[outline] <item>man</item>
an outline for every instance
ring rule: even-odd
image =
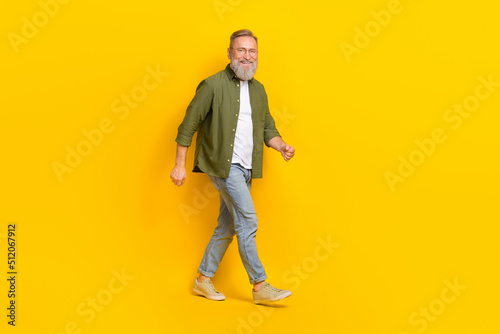
[[[211,181],[220,194],[220,209],[217,226],[205,251],[203,259],[198,270],[199,276],[195,281],[193,291],[212,300],[224,300],[225,296],[215,289],[211,281],[235,233],[238,241],[239,253],[253,288],[254,303],[262,303],[276,301],[290,296],[293,292],[275,288],[265,281],[267,277],[258,255],[255,240],[257,228],[257,219],[250,191],[252,178],[262,178],[263,145],[265,144],[280,152],[286,162],[295,155],[295,149],[283,141],[270,114],[265,90],[262,84],[253,78],[257,69],[258,57],[257,39],[250,30],[238,30],[231,35],[227,56],[231,62],[224,70],[204,80],[198,85],[196,93],[188,107],[183,121],[178,128],[176,162],[171,174],[172,182],[178,186],[184,185],[186,177],[185,163],[188,148],[195,132],[198,131],[193,172],[203,172],[209,175]]]

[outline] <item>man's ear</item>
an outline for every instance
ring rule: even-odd
[[[231,51],[230,50],[232,49],[228,48],[227,51],[227,56],[230,61],[231,59],[231,52],[230,54]]]

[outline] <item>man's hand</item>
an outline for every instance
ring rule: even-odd
[[[280,152],[285,161],[289,161],[295,154],[295,149],[291,146],[285,143],[280,136],[277,136],[272,138],[269,142],[269,146]]]
[[[284,159],[284,160],[288,162],[295,154],[295,149],[291,146],[287,144],[285,144],[280,152]]]
[[[182,186],[184,183],[187,176],[185,166],[188,147],[178,144],[177,146],[176,157],[176,161],[175,166],[172,171],[170,175],[171,179],[174,184],[178,186]]]
[[[174,184],[178,186],[182,186],[184,183],[187,176],[187,175],[185,167],[181,167],[176,165],[173,169],[170,175],[171,179]]]

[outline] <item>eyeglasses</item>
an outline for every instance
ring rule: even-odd
[[[249,49],[249,50],[242,48],[237,48],[239,49],[230,48],[234,50],[235,50],[237,55],[239,56],[243,56],[244,55],[248,52],[251,57],[255,57],[257,54],[258,53],[256,49]]]

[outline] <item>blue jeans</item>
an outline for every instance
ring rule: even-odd
[[[221,178],[210,176],[211,181],[220,194],[220,208],[217,226],[205,251],[204,256],[199,268],[198,272],[207,277],[213,277],[228,247],[232,241],[235,234],[237,238],[239,253],[244,266],[247,272],[251,284],[257,283],[266,279],[267,277],[262,264],[258,256],[255,239],[257,228],[257,217],[250,191],[252,178],[251,171],[244,168],[238,164],[232,164],[228,178]]]

